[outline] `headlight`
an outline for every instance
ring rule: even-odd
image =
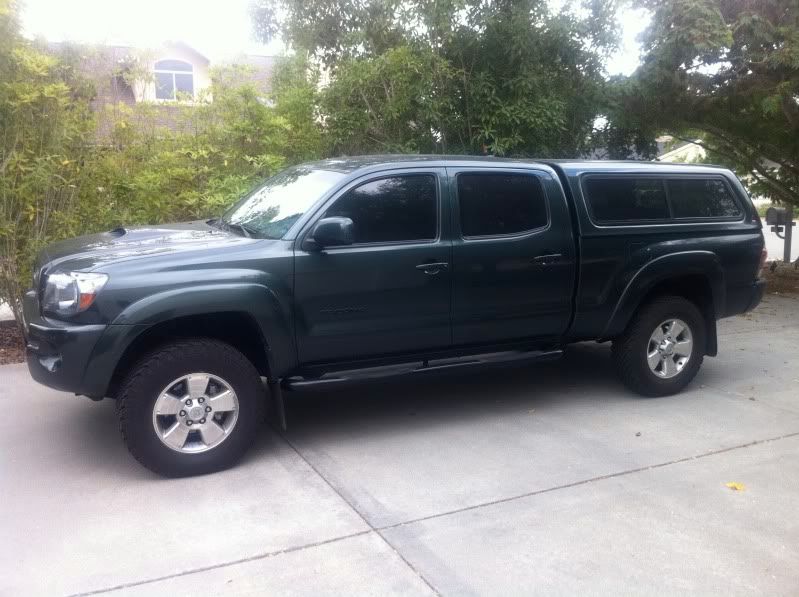
[[[84,311],[89,308],[109,278],[106,274],[97,273],[70,272],[47,275],[43,294],[42,305],[42,311],[62,315],[72,315]]]

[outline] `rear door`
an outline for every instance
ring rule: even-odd
[[[442,236],[442,223],[449,220],[449,207],[442,199],[443,168],[397,170],[367,176],[350,184],[331,200],[306,229],[310,230],[321,217],[341,216],[353,219],[355,240],[352,245],[315,251],[302,250],[302,234],[295,250],[295,302],[299,358],[301,363],[348,360],[445,348],[451,346],[451,241]]]
[[[576,266],[576,252],[568,207],[559,182],[549,170],[493,168],[448,168],[453,205],[453,345],[469,345],[531,339],[557,338],[567,330],[571,318]]]

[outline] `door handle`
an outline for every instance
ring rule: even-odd
[[[416,269],[423,271],[425,274],[432,275],[438,274],[439,272],[448,268],[449,264],[446,262],[434,262],[430,263],[425,263],[417,265]]]
[[[533,258],[533,263],[541,265],[545,265],[557,262],[564,256],[559,253],[555,253],[551,254],[540,255]]]

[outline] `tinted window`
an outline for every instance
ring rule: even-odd
[[[687,179],[679,180],[669,179],[667,182],[672,211],[675,218],[735,217],[740,215],[740,209],[723,181],[716,179]]]
[[[457,182],[461,229],[463,236],[485,236],[511,234],[527,231],[545,226],[548,220],[545,199],[541,183],[534,175],[508,174],[471,173],[457,175]]]
[[[340,216],[352,219],[354,226],[354,243],[368,243],[425,240],[434,239],[437,235],[437,214],[436,181],[433,175],[407,175],[387,178],[369,182],[353,189],[337,200],[333,206],[326,212],[324,216]]]
[[[662,180],[655,179],[615,178],[600,178],[592,177],[587,179],[585,186],[587,193],[587,198],[594,220],[602,221],[656,220],[669,218],[669,212]]]

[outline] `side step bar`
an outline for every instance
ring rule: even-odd
[[[556,360],[564,354],[562,349],[541,351],[513,351],[499,352],[463,357],[432,360],[422,360],[399,364],[338,371],[326,373],[318,377],[307,378],[299,375],[282,379],[282,386],[286,389],[308,390],[321,389],[401,376],[410,377],[474,368],[498,367]]]

